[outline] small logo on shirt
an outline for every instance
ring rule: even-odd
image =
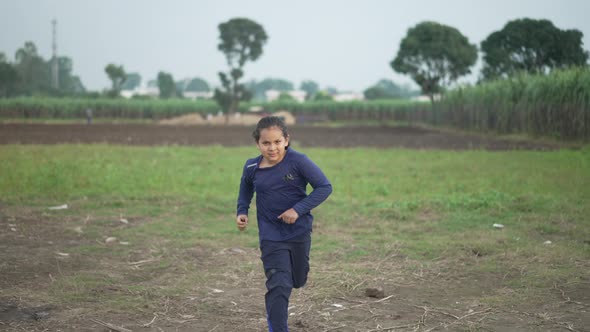
[[[295,179],[293,175],[289,173],[290,174],[286,174],[283,178],[284,181],[293,181]]]

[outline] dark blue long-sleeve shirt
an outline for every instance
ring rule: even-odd
[[[279,163],[271,167],[258,168],[263,156],[249,159],[244,166],[237,205],[237,215],[247,215],[254,193],[256,193],[256,205],[260,240],[282,241],[291,239],[311,231],[313,219],[310,211],[326,199],[332,192],[331,184],[319,167],[305,155],[290,148],[286,150],[284,159]],[[277,217],[292,207],[300,216],[294,224],[287,224]],[[312,186],[313,190],[309,195],[305,192],[308,183]]]

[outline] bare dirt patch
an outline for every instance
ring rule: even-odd
[[[66,125],[62,124],[0,124],[0,144],[56,144],[75,143],[82,144],[99,143],[133,145],[196,145],[249,146],[253,144],[251,134],[254,126],[174,125],[123,124]],[[469,149],[496,150],[510,150],[514,149],[541,150],[555,149],[559,146],[531,141],[502,140],[488,136],[446,132],[415,127],[363,126],[337,127],[339,128],[294,125],[290,128],[292,140],[297,144],[306,147],[351,148],[358,147],[426,149],[464,150]]]
[[[267,328],[264,313],[264,276],[261,270],[258,250],[250,248],[199,246],[170,249],[166,239],[153,238],[149,243],[132,243],[129,250],[117,252],[118,242],[111,246],[105,243],[105,236],[112,227],[133,227],[141,222],[159,222],[148,216],[127,217],[129,224],[112,223],[95,226],[103,232],[79,232],[76,227],[83,224],[89,217],[83,213],[53,214],[41,208],[3,206],[0,199],[0,331],[110,331],[103,323],[135,331],[263,331]],[[312,257],[312,269],[308,285],[293,293],[290,312],[291,331],[311,331],[587,331],[590,324],[590,280],[582,278],[576,283],[550,285],[524,301],[506,284],[519,278],[519,274],[502,271],[483,273],[468,272],[468,266],[485,262],[488,256],[471,253],[451,260],[430,262],[426,265],[403,256],[394,249],[384,257],[376,257],[360,262],[348,262],[346,267],[359,272],[345,271],[338,262],[347,259],[340,253],[322,258]],[[102,143],[132,145],[198,145],[251,146],[251,128],[242,126],[76,125],[44,125],[0,124],[0,144]],[[357,147],[437,149],[479,149],[494,150],[517,149],[552,149],[556,146],[530,142],[513,142],[471,135],[452,134],[412,127],[355,127],[329,128],[292,126],[292,137],[298,145],[320,147]],[[418,220],[426,222],[440,218],[434,211],[424,210],[418,213]],[[383,289],[383,297],[367,297],[366,288]]]
[[[110,331],[106,324],[134,331],[263,331],[267,328],[264,316],[264,277],[260,266],[258,250],[253,248],[198,246],[172,249],[164,239],[132,244],[130,250],[122,255],[104,243],[104,235],[113,225],[102,225],[103,232],[82,235],[72,230],[73,226],[85,221],[88,216],[49,214],[40,208],[2,207],[0,214],[0,331]],[[518,276],[508,276],[504,272],[472,273],[466,268],[487,258],[474,255],[430,262],[425,265],[401,255],[394,246],[381,258],[346,263],[346,271],[339,262],[346,259],[343,253],[321,258],[312,256],[312,269],[308,285],[301,290],[294,290],[290,306],[291,331],[586,331],[590,325],[588,280],[573,284],[556,285],[543,290],[531,301],[520,301],[505,283]],[[379,288],[384,292],[378,297],[367,296],[366,288]],[[100,250],[93,252],[76,250],[96,243]],[[123,227],[133,227],[145,218],[139,216]],[[83,283],[76,283],[77,278],[85,278]]]

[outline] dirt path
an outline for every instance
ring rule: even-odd
[[[81,125],[11,124],[0,124],[0,144],[19,144],[102,143],[132,145],[207,145],[218,144],[224,146],[246,146],[252,144],[251,136],[252,128],[240,126],[172,126],[137,124],[116,125],[112,124]],[[468,149],[500,150],[521,149],[543,150],[556,148],[555,146],[534,142],[511,141],[475,135],[452,133],[413,127],[362,126],[333,128],[300,126],[294,126],[290,129],[292,138],[295,143],[305,147],[360,147],[461,150]]]

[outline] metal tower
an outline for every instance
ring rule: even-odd
[[[57,47],[57,23],[56,19],[51,20],[52,26],[52,55],[53,53],[52,62],[52,84],[53,88],[58,89],[59,89],[59,70],[58,66]]]

